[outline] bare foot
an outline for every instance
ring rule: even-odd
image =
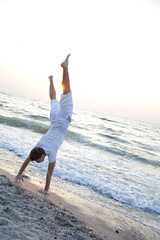
[[[53,76],[51,75],[47,78],[49,78],[49,80],[53,80]]]
[[[68,60],[71,54],[68,54],[64,62],[61,63],[61,66],[63,69],[68,68]]]

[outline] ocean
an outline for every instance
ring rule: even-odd
[[[73,118],[63,143],[59,150],[57,157],[56,166],[52,177],[51,188],[55,186],[60,187],[81,197],[118,211],[147,225],[153,227],[156,231],[160,233],[160,125],[126,119],[120,117],[74,108]],[[16,175],[22,163],[43,134],[47,132],[49,124],[50,102],[43,101],[5,93],[0,93],[0,150],[1,154],[0,161],[0,166]],[[44,184],[48,165],[48,158],[44,162],[40,164],[34,162],[30,163],[31,167],[24,172],[30,179]]]

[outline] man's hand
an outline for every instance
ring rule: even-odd
[[[48,192],[49,191],[43,190],[39,190],[37,191],[45,195],[49,195]]]
[[[19,174],[13,179],[17,182],[20,182],[21,180],[24,181],[23,177]]]

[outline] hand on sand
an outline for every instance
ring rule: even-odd
[[[37,191],[45,195],[49,195],[48,192],[49,191],[43,190],[39,190]]]
[[[53,80],[53,76],[51,75],[47,78],[49,78],[49,80]]]
[[[22,176],[18,174],[15,178],[14,177],[15,182],[20,182],[21,180],[24,181],[23,177]]]
[[[61,63],[61,67],[65,69],[66,68],[68,68],[68,60],[71,54],[68,54],[65,60],[63,60],[65,61]]]

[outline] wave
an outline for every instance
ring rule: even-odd
[[[109,122],[116,122],[113,120],[111,120],[104,117],[100,117],[101,120]]]
[[[0,92],[0,94],[8,96],[12,95],[7,93],[2,92]]]
[[[62,167],[57,167],[54,174],[64,180],[66,180],[75,184],[84,186],[94,191],[99,193],[103,196],[105,196],[118,202],[132,206],[138,209],[141,209],[145,211],[152,212],[159,214],[160,214],[160,203],[157,195],[150,196],[145,193],[146,192],[136,190],[135,192],[132,191],[132,187],[130,187],[126,184],[121,184],[121,187],[118,183],[118,185],[113,182],[109,180],[104,181],[104,178],[101,178],[101,176],[98,176],[95,178],[90,177],[90,174],[87,175],[82,173],[81,174],[77,173],[74,172],[76,171],[66,169],[65,171]]]
[[[117,146],[115,147],[97,143],[89,139],[89,137],[73,131],[69,130],[67,135],[66,138],[68,140],[74,141],[85,146],[91,147],[91,148],[99,150],[110,153],[113,155],[120,156],[124,157],[131,161],[136,161],[156,167],[160,167],[160,162],[158,161],[154,161],[142,157],[137,154],[132,153],[121,148],[121,146]],[[0,115],[0,123],[3,124],[19,128],[24,128],[39,133],[44,134],[48,131],[49,127],[49,126],[44,124],[28,120],[26,120],[18,118],[12,118]],[[114,141],[118,141],[122,143],[124,143],[124,141],[116,137],[110,136],[111,135],[100,134],[105,137],[110,138]],[[127,141],[125,144],[128,143]]]
[[[67,135],[67,139],[68,138],[72,140],[74,140],[80,143],[83,143],[83,145],[87,146],[107,152],[117,155],[124,156],[126,155],[126,152],[123,150],[113,147],[106,146],[101,144],[96,143],[90,140],[89,139],[87,135],[85,138],[85,136],[79,133],[73,132],[74,131],[69,131]]]
[[[11,126],[20,128],[24,128],[32,130],[32,131],[44,134],[48,131],[49,127],[47,125],[40,123],[32,121],[22,119],[13,117],[14,118],[10,118],[5,116],[0,116],[0,122],[1,124],[5,124]],[[113,154],[124,156],[126,153],[126,152],[120,149],[103,145],[95,143],[88,139],[88,136],[85,136],[79,133],[74,132],[70,130],[68,133],[66,138],[69,140],[75,141],[84,145],[87,146],[105,151],[109,152]]]
[[[116,135],[122,135],[124,132],[121,130],[114,130],[113,128],[109,128],[102,126],[98,126],[100,127],[98,128],[104,132],[110,132]]]
[[[4,104],[2,103],[6,104],[7,102],[3,100],[0,100],[0,103]]]
[[[38,108],[42,110],[46,110],[46,107],[40,106],[39,104]]]
[[[28,117],[39,120],[49,121],[49,118],[44,116],[38,115],[34,115],[30,114],[32,115],[26,115],[26,117]]]
[[[160,167],[160,161],[155,161],[154,159],[154,161],[138,156],[140,155],[134,154],[130,154],[130,158],[131,160],[140,162],[147,165],[151,165],[155,167]]]
[[[135,154],[121,148],[121,146],[114,147],[100,144],[93,142],[83,135],[82,134],[71,131],[69,131],[67,135],[67,138],[74,140],[80,143],[83,143],[83,145],[87,146],[107,152],[117,156],[117,155],[120,156],[124,157],[131,161],[136,161],[146,165],[150,165],[154,167],[160,167],[160,162],[155,160],[153,161],[149,159],[142,157],[137,154]],[[116,137],[112,137],[110,136],[112,138],[113,142],[116,141],[120,141],[118,142],[125,143],[130,144],[130,143],[124,140],[122,140]],[[109,135],[108,135],[104,137],[109,137]]]
[[[0,116],[0,123],[3,124],[15,127],[22,128],[30,129],[31,130],[39,133],[43,133],[43,134],[47,132],[49,128],[47,125],[40,123],[39,123],[32,121],[22,119],[13,117],[13,118],[8,117],[4,116]]]
[[[114,141],[117,141],[123,143],[129,144],[129,142],[121,139],[115,136],[110,135],[106,134],[98,133],[98,135],[102,136],[102,137],[110,139]]]

